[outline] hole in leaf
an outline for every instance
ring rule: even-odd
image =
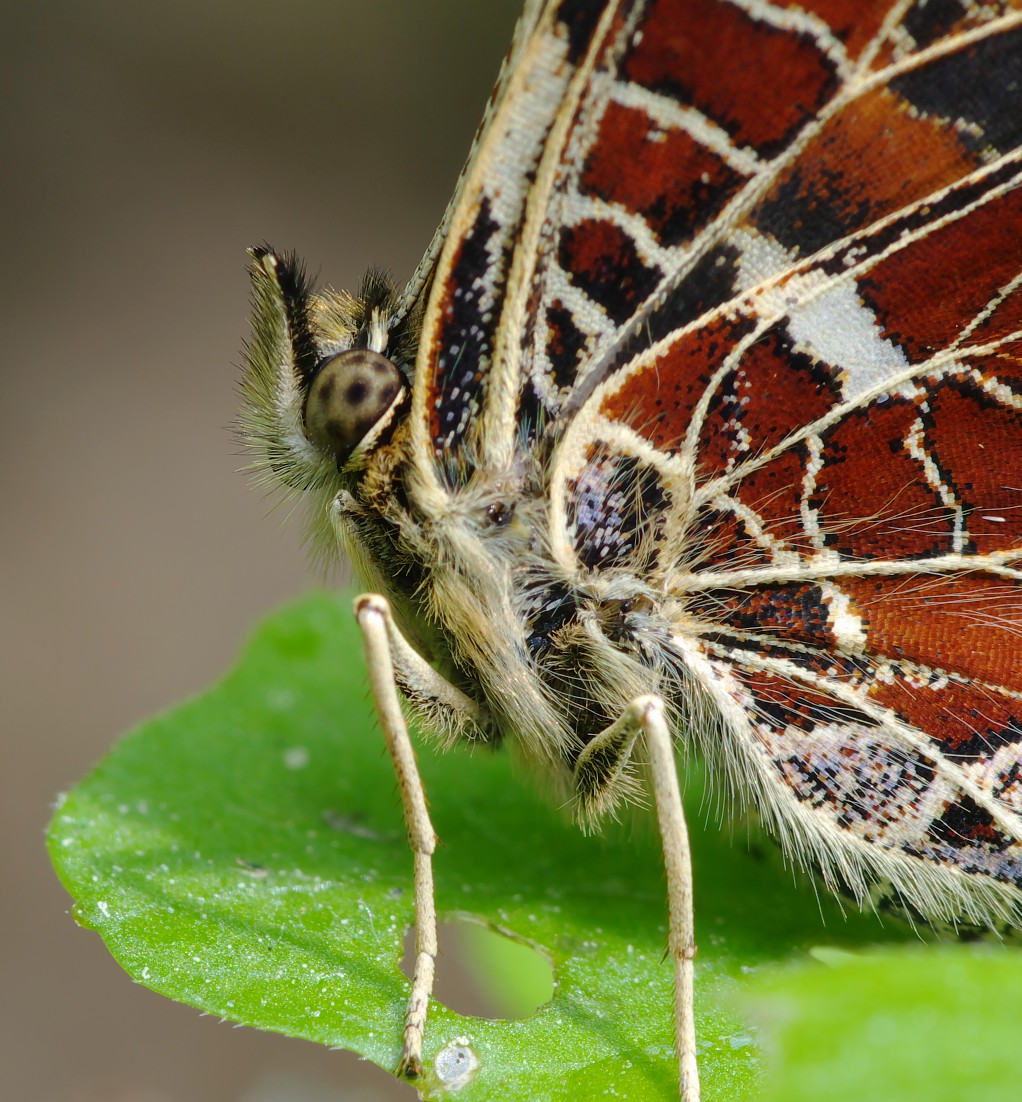
[[[479,923],[462,919],[453,919],[440,924],[438,931],[439,956],[437,961],[434,995],[439,1002],[462,1015],[495,1019],[525,1019],[553,997],[553,972],[551,962],[536,949]],[[408,929],[405,937],[402,970],[410,979],[414,966],[414,929]]]

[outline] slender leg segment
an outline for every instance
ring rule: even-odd
[[[429,817],[424,790],[401,709],[391,652],[391,637],[398,634],[385,598],[368,593],[355,599],[355,613],[364,641],[371,687],[385,740],[393,763],[401,796],[406,826],[414,860],[414,885],[416,920],[416,953],[411,992],[406,1011],[402,1054],[396,1074],[410,1078],[422,1072],[422,1047],[429,1000],[433,985],[438,944],[432,861],[437,839]]]
[[[575,771],[576,791],[584,817],[596,815],[606,806],[639,737],[643,737],[649,758],[650,772],[667,878],[669,913],[668,947],[674,966],[674,1010],[676,1050],[679,1062],[680,1090],[682,1102],[700,1102],[694,1016],[694,960],[695,954],[692,874],[689,838],[680,794],[672,735],[666,721],[663,702],[656,696],[644,696],[633,701],[615,723],[595,737],[579,758]]]
[[[674,1003],[676,1046],[679,1064],[681,1098],[686,1102],[700,1102],[700,1089],[696,1053],[694,1013],[694,961],[695,957],[693,891],[690,844],[678,781],[673,739],[664,717],[663,703],[656,696],[637,700],[632,706],[642,710],[642,719],[650,761],[653,787],[667,876],[669,907],[669,948],[674,963],[675,981]]]

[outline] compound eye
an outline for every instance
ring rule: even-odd
[[[403,376],[397,367],[382,354],[366,349],[352,349],[333,357],[322,364],[315,375],[306,400],[305,417],[306,433],[310,440],[343,462],[387,412],[404,385]]]

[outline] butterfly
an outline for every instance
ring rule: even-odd
[[[345,548],[369,593],[356,602],[381,722],[397,770],[415,859],[417,954],[399,1072],[417,1074],[437,948],[430,859],[435,841],[397,692],[441,742],[504,743],[563,783],[583,826],[652,790],[667,870],[681,1096],[699,1098],[692,1005],[695,935],[688,844],[675,765],[676,743],[701,751],[729,802],[754,807],[788,856],[864,906],[881,900],[927,922],[1002,927],[1022,921],[1022,14],[1018,4],[872,0],[529,0],[449,211],[405,289],[371,271],[357,295],[312,290],[298,261],[263,246],[252,251],[254,317],[244,385],[244,430],[263,475],[310,502],[310,535],[324,549]]]

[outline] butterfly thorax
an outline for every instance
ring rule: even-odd
[[[333,512],[338,533],[364,585],[388,597],[403,635],[434,668],[481,706],[490,721],[468,735],[486,741],[507,740],[544,765],[569,770],[588,741],[609,724],[635,695],[660,687],[666,627],[649,581],[624,570],[592,580],[564,576],[548,551],[549,501],[543,474],[523,452],[505,472],[478,474],[456,490],[440,489],[422,477],[407,422],[370,453],[356,472],[348,472]]]

